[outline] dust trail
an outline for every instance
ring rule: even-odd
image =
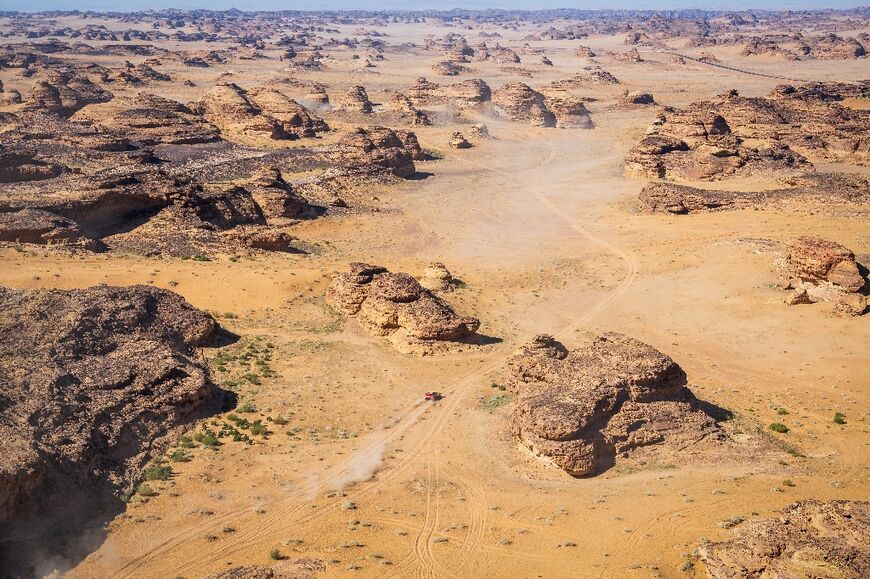
[[[312,473],[306,476],[303,495],[307,500],[311,500],[324,491],[342,491],[353,484],[370,480],[381,468],[385,454],[388,441],[399,436],[416,423],[429,406],[421,403],[416,404],[404,414],[383,423],[377,431],[368,442],[354,452],[350,459],[343,463],[339,469],[323,480],[319,475]],[[384,435],[384,430],[389,433]]]

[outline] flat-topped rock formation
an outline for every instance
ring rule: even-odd
[[[675,455],[705,439],[724,440],[725,436],[713,419],[700,409],[700,405],[686,385],[686,374],[673,360],[650,346],[627,336],[611,333],[596,338],[590,345],[570,352],[551,336],[540,335],[509,359],[509,387],[517,396],[512,425],[515,436],[535,454],[576,477],[600,473],[622,458],[643,447],[654,447],[656,452]]]

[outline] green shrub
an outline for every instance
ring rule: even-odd
[[[183,449],[176,449],[170,457],[171,461],[176,462],[190,462],[191,460],[190,456],[185,453]]]
[[[171,466],[159,464],[146,469],[144,473],[145,480],[151,481],[158,480],[167,480],[172,477],[173,472]]]
[[[141,484],[137,490],[137,494],[144,497],[152,497],[157,495],[158,493],[152,489],[149,485],[145,484]]]
[[[281,553],[279,549],[275,548],[270,551],[270,558],[277,561],[283,559],[283,555]]]
[[[785,433],[789,432],[789,428],[785,425],[781,423],[773,423],[769,425],[769,430],[779,433]]]
[[[839,412],[836,412],[833,419],[833,423],[840,425],[846,424],[845,415]]]

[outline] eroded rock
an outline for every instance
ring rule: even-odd
[[[584,476],[599,473],[613,464],[618,458],[640,448],[654,445],[663,452],[676,452],[707,439],[724,440],[725,436],[712,418],[700,409],[700,404],[686,385],[686,374],[673,360],[647,344],[621,334],[609,333],[599,337],[586,347],[569,351],[551,336],[541,335],[519,350],[508,362],[510,370],[509,387],[517,394],[516,407],[512,420],[513,430],[525,446],[573,476]]]
[[[336,276],[327,291],[326,298],[333,307],[354,318],[373,335],[390,337],[401,342],[416,342],[457,341],[466,339],[475,334],[481,324],[476,318],[457,316],[447,303],[425,288],[413,277],[405,273],[391,273],[382,267],[359,263],[352,263],[349,271]]]

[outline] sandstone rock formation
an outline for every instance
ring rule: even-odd
[[[372,104],[364,87],[358,85],[353,87],[341,97],[333,103],[333,110],[342,111],[368,114],[373,111]]]
[[[432,70],[437,74],[444,76],[458,76],[458,75],[469,71],[470,70],[466,67],[451,61],[442,61],[432,66]]]
[[[731,538],[723,541],[705,542],[698,549],[700,561],[709,577],[716,579],[739,577],[839,577],[856,579],[870,575],[870,502],[862,501],[836,500],[828,502],[811,499],[804,499],[782,508],[779,518],[755,520],[745,523],[733,530]]]
[[[544,95],[523,83],[510,83],[503,86],[492,94],[492,101],[498,114],[510,120],[527,122],[534,126],[545,127],[556,127],[556,116],[547,108]]]
[[[392,104],[394,109],[398,111],[407,118],[410,124],[416,126],[430,126],[434,123],[426,113],[415,107],[410,98],[404,94],[400,93],[395,93],[392,97]]]
[[[551,93],[545,95],[545,103],[555,116],[557,128],[574,128],[591,129],[595,127],[590,113],[582,101],[571,95],[566,92],[560,93]]]
[[[276,218],[301,218],[314,216],[317,212],[304,197],[296,193],[284,179],[279,170],[273,166],[262,166],[244,185],[267,221]]]
[[[134,100],[114,99],[110,102],[102,105],[91,105],[81,110],[73,116],[73,120],[89,120],[102,130],[133,136],[137,142],[144,146],[153,146],[159,144],[188,144],[214,142],[220,139],[219,131],[203,117],[181,103],[149,93],[139,93]]]
[[[408,178],[416,172],[413,156],[414,152],[409,150],[405,143],[408,139],[407,134],[404,141],[395,131],[382,127],[367,127],[358,129],[343,136],[337,145],[333,157],[337,162],[346,167],[362,171],[381,170],[387,170],[397,177]],[[411,144],[416,143],[416,135]]]
[[[538,455],[574,476],[597,474],[611,466],[617,459],[643,447],[657,445],[663,452],[683,450],[705,439],[723,440],[725,436],[712,418],[700,409],[699,403],[687,386],[685,373],[673,360],[646,344],[624,335],[609,333],[596,338],[590,345],[570,352],[551,336],[541,335],[519,350],[508,362],[510,370],[509,388],[517,394],[516,407],[512,420],[513,430],[522,443]]]
[[[353,317],[372,334],[378,336],[388,336],[400,342],[414,342],[455,341],[467,339],[477,332],[480,322],[475,318],[458,316],[443,300],[426,289],[411,276],[404,273],[391,273],[382,267],[353,262],[348,273],[342,273],[335,277],[326,294],[327,301],[335,308]]]
[[[451,273],[443,263],[437,262],[432,262],[426,269],[420,282],[420,284],[428,290],[440,292],[450,292],[455,288],[454,279]]]
[[[712,180],[750,172],[799,172],[811,169],[810,161],[867,163],[870,158],[870,111],[849,109],[840,104],[847,98],[870,94],[865,84],[825,83],[812,83],[798,88],[782,84],[766,97],[752,98],[742,97],[734,90],[713,100],[696,103],[683,110],[672,110],[665,113],[650,128],[647,135],[629,155],[626,168],[628,175],[653,177]]]
[[[285,134],[299,138],[314,137],[317,133],[329,130],[328,125],[320,118],[310,113],[306,108],[276,89],[268,87],[261,87],[248,92],[250,100],[255,105],[266,115],[279,122]]]
[[[828,282],[848,292],[859,292],[863,287],[865,282],[855,261],[855,256],[853,252],[840,244],[816,237],[801,237],[789,244],[786,256],[787,266],[792,275],[803,281],[817,284],[821,282]]]
[[[48,162],[38,158],[34,149],[10,146],[0,142],[0,183],[32,181],[54,178],[64,172],[64,167],[55,163]]]
[[[147,286],[116,287],[99,286],[80,290],[24,290],[0,288],[0,372],[4,377],[0,389],[3,410],[0,420],[0,561],[26,565],[38,542],[45,540],[45,530],[81,532],[84,524],[103,515],[101,510],[110,496],[117,497],[130,490],[141,477],[145,465],[161,447],[161,440],[207,400],[212,391],[206,366],[189,355],[190,349],[211,337],[216,325],[209,315],[194,308],[175,293]]]
[[[825,301],[834,303],[834,314],[846,316],[860,316],[867,311],[867,298],[863,293],[867,281],[855,259],[854,253],[838,243],[815,237],[801,237],[788,244],[785,255],[784,274],[789,280],[781,286],[790,291],[785,298],[786,304],[795,305]]]
[[[287,136],[279,122],[263,114],[261,110],[251,102],[245,90],[233,83],[218,83],[201,100],[198,107],[208,120],[229,136],[236,137],[246,137],[260,139],[283,139]]]
[[[587,58],[592,58],[596,57],[595,52],[590,48],[586,46],[581,46],[576,49],[575,54],[580,57]]]
[[[449,85],[443,86],[430,82],[424,77],[419,77],[416,81],[415,85],[406,91],[409,98],[416,104],[427,104],[448,103],[459,108],[467,108],[476,107],[491,100],[492,92],[489,86],[482,79],[471,79]]]
[[[88,250],[97,250],[101,245],[96,241],[86,236],[81,230],[80,226],[73,220],[56,215],[50,212],[36,209],[24,209],[19,211],[7,212],[0,212],[0,241],[7,242],[49,245],[59,245],[67,247],[76,247]]]
[[[54,113],[63,116],[69,116],[85,106],[96,103],[107,102],[113,98],[112,93],[97,86],[88,78],[67,70],[50,70],[46,79],[38,82],[32,87],[31,92],[23,107],[25,111]]]
[[[870,198],[870,180],[857,176],[821,173],[785,180],[789,187],[757,191],[733,191],[717,189],[704,189],[668,182],[654,182],[644,186],[639,195],[640,208],[647,213],[685,214],[698,212],[754,208],[761,209],[769,206],[795,209],[795,203],[808,210],[824,212],[839,206],[851,206],[859,207]]]

